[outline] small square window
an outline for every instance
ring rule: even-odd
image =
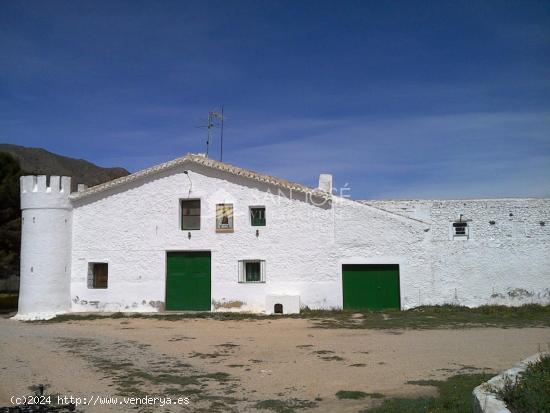
[[[108,263],[89,263],[88,268],[88,288],[97,289],[104,289],[108,288]]]
[[[239,282],[244,283],[265,283],[265,260],[243,260],[239,262]]]
[[[265,207],[251,207],[250,209],[250,213],[251,225],[254,226],[266,226],[266,218]]]
[[[455,222],[452,224],[453,232],[453,238],[467,238],[468,236],[468,226],[467,222]]]
[[[181,200],[181,230],[200,230],[201,204],[200,199],[186,200]]]

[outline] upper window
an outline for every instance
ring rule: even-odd
[[[233,208],[233,204],[216,204],[216,232],[233,232],[234,228]]]
[[[455,222],[452,224],[453,232],[453,237],[456,238],[468,238],[468,226],[467,222]]]
[[[266,226],[266,220],[265,207],[251,207],[250,209],[250,213],[251,225],[254,226]]]
[[[88,287],[96,289],[106,289],[108,286],[108,263],[89,263],[88,270]]]
[[[239,282],[244,283],[265,283],[265,260],[243,260],[239,262]]]
[[[201,206],[200,199],[189,200],[181,200],[181,226],[182,230],[200,230],[200,224]]]

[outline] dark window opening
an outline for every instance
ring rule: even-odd
[[[106,289],[108,286],[108,263],[89,263],[89,271],[91,288],[98,289]]]
[[[265,226],[266,224],[266,220],[265,207],[251,207],[250,209],[251,223],[252,226]]]
[[[265,260],[239,260],[239,283],[266,283],[265,272]]]
[[[200,230],[200,222],[201,206],[199,198],[194,200],[181,200],[181,230]]]
[[[465,222],[456,222],[452,224],[453,228],[453,232],[455,236],[467,236],[467,223]]]
[[[274,305],[274,313],[277,314],[283,314],[283,305],[279,303],[278,303]]]
[[[245,263],[246,281],[247,282],[260,282],[261,280],[261,265],[260,261],[251,261]]]

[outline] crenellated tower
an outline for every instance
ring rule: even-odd
[[[43,318],[51,315],[68,311],[70,307],[70,272],[72,220],[72,206],[69,198],[71,182],[71,177],[50,176],[49,183],[46,176],[21,176],[20,182],[22,218],[20,284],[18,318]]]

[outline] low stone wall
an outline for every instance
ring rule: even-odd
[[[475,413],[511,413],[502,400],[498,399],[494,391],[502,388],[504,385],[507,378],[511,379],[513,381],[524,371],[525,371],[529,363],[533,363],[539,361],[541,357],[548,353],[542,352],[530,357],[517,364],[513,367],[494,377],[474,389],[473,394],[473,409]]]

